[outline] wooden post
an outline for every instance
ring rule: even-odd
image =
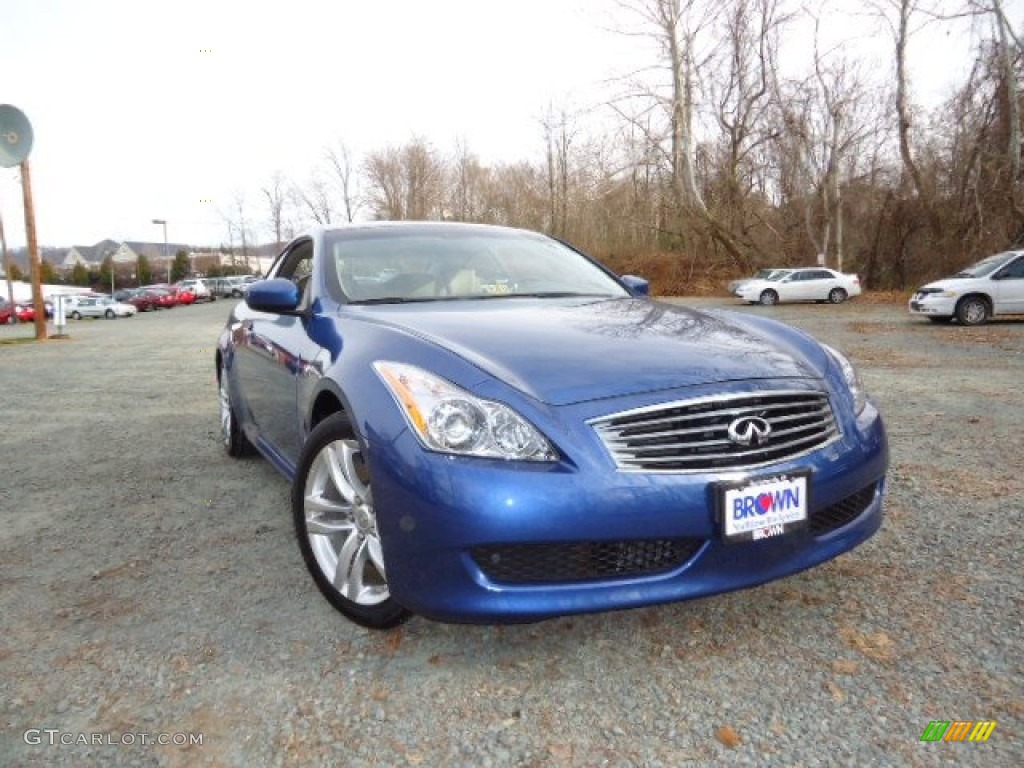
[[[26,236],[29,253],[30,270],[35,318],[36,340],[43,340],[47,339],[47,324],[41,286],[41,268],[40,257],[36,233],[34,210],[32,199],[29,163],[27,159],[21,163],[22,189],[23,193]]]

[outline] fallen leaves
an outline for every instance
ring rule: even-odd
[[[858,663],[851,660],[835,660],[832,664],[832,670],[835,674],[848,675],[852,675],[856,673],[858,668]]]
[[[719,727],[716,732],[716,738],[724,745],[729,748],[736,748],[741,742],[740,736],[736,730],[730,726],[725,725]]]
[[[887,662],[893,660],[896,650],[896,644],[888,634],[883,631],[879,631],[871,633],[863,633],[851,627],[847,626],[839,629],[840,636],[853,648],[869,658],[881,662]]]

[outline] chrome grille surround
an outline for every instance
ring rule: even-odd
[[[791,459],[821,448],[841,437],[826,392],[813,390],[767,390],[718,396],[710,396],[659,404],[591,419],[586,422],[594,428],[619,469],[623,471],[687,473],[747,469]],[[761,416],[771,425],[771,432],[763,443],[754,447],[738,445],[730,440],[727,433],[730,423],[743,416]]]

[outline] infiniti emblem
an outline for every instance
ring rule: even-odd
[[[767,420],[758,416],[743,416],[732,421],[728,428],[728,436],[731,441],[741,446],[758,446],[765,442],[771,432],[771,426]]]

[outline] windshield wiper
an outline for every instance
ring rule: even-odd
[[[349,305],[364,305],[417,303],[441,301],[446,297],[379,297],[360,300],[349,301]]]
[[[549,292],[500,293],[475,296],[469,298],[492,299],[523,298],[565,298],[588,297],[613,298],[611,294],[597,293],[585,293],[565,291],[551,291]]]

